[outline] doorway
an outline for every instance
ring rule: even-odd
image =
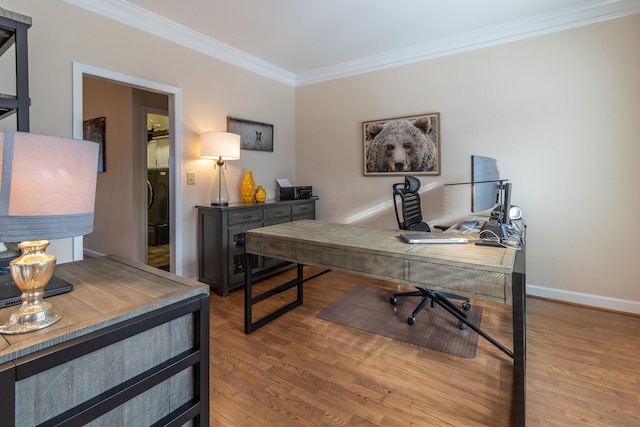
[[[169,148],[170,142],[170,129],[168,111],[149,108],[145,108],[146,124],[147,131],[145,141],[147,153],[147,236],[147,265],[166,270],[170,270],[170,152]]]
[[[183,275],[183,245],[182,238],[175,238],[182,235],[183,223],[175,220],[182,217],[182,191],[177,178],[181,172],[181,162],[176,160],[176,153],[181,153],[181,92],[179,88],[116,73],[77,63],[73,63],[73,138],[82,138],[83,104],[83,78],[88,77],[106,81],[129,88],[133,92],[132,99],[137,97],[140,93],[147,94],[164,95],[167,100],[165,113],[168,118],[168,127],[171,131],[171,135],[168,139],[169,185],[169,231],[170,265],[169,270],[179,275]],[[115,217],[121,217],[126,223],[126,228],[132,228],[130,233],[123,233],[118,242],[130,256],[134,260],[146,262],[148,233],[147,164],[146,144],[133,144],[134,140],[144,140],[147,131],[142,106],[137,113],[131,115],[132,121],[129,127],[129,139],[131,146],[129,153],[131,168],[127,174],[131,177],[129,181],[123,183],[120,175],[119,190],[109,192],[114,200],[113,204],[118,211]],[[73,260],[82,259],[87,252],[81,237],[74,239]],[[94,254],[118,253],[121,251],[98,248]],[[133,200],[124,212],[121,208],[123,200]],[[126,107],[132,111],[143,104],[133,102]],[[131,192],[129,197],[118,195],[119,191]],[[116,233],[120,231],[116,228],[110,228],[107,232]],[[96,205],[96,217],[99,209]],[[94,233],[97,228],[94,221]],[[107,134],[107,145],[110,138]],[[110,170],[107,164],[107,175]]]

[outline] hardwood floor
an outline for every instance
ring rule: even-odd
[[[167,271],[170,264],[170,245],[168,244],[155,246],[151,245],[148,246],[148,260],[147,264],[153,267],[167,269]]]
[[[512,371],[512,362],[506,355],[480,337],[476,359],[463,359],[317,319],[316,314],[357,284],[369,284],[394,290],[409,287],[337,272],[332,272],[305,283],[304,305],[249,335],[243,333],[243,290],[233,292],[226,298],[211,294],[211,425],[224,427],[337,426],[510,426]],[[527,394],[527,426],[640,426],[640,317],[602,311],[537,299],[528,298]],[[473,300],[484,307],[482,328],[511,349],[511,307],[485,301]],[[275,278],[280,284],[284,277],[294,277],[291,269]],[[291,301],[293,297],[290,290],[277,297]],[[274,306],[266,300],[258,310],[268,310]],[[305,268],[306,277],[319,269]]]

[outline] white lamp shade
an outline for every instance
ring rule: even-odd
[[[19,132],[0,132],[0,241],[9,242],[29,240],[54,239],[79,236],[91,233],[93,229],[93,216],[96,188],[98,156],[98,144],[94,142]]]
[[[219,131],[210,131],[206,132],[203,132],[200,137],[200,157],[208,159],[236,160],[240,158],[240,135],[232,133]]]

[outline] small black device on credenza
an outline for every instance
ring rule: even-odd
[[[312,196],[312,186],[290,186],[288,187],[279,187],[277,200],[289,200],[310,199]]]
[[[23,303],[21,297],[22,293],[14,282],[9,272],[0,272],[0,308],[3,308],[21,304]],[[54,275],[47,284],[44,291],[44,298],[57,295],[64,293],[69,292],[73,289],[73,285],[70,284]]]

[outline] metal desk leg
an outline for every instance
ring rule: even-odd
[[[250,254],[245,253],[243,257],[243,267],[245,275],[244,278],[244,328],[245,334],[249,334],[252,330],[252,285],[253,279],[252,279]]]
[[[524,259],[524,253],[518,255],[521,259],[516,258],[516,267],[512,276],[512,291],[513,305],[512,303],[514,357],[513,364],[513,419],[515,427],[525,426],[526,416],[526,299]]]
[[[255,296],[252,295],[252,286],[253,282],[250,263],[250,254],[246,253],[244,256],[245,286],[245,323],[244,328],[245,334],[249,334],[254,331],[303,303],[303,264],[297,264],[297,274],[296,278],[285,283],[263,292]],[[275,295],[285,291],[295,286],[297,288],[296,299],[288,304],[254,322],[253,319],[252,306],[262,301]]]

